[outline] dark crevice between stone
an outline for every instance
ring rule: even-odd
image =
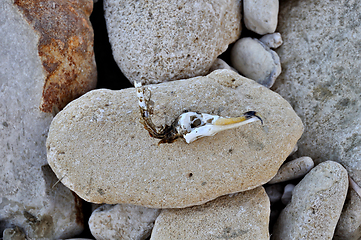
[[[94,6],[93,12],[90,17],[91,22],[94,30],[94,48],[95,58],[97,66],[98,79],[97,88],[105,88],[109,89],[116,90],[133,87],[129,81],[123,74],[116,63],[113,57],[111,47],[108,36],[104,14],[103,4],[103,0],[99,0]]]

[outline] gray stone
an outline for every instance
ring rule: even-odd
[[[361,235],[361,213],[360,215],[361,209],[361,198],[354,190],[350,189],[347,196],[339,221],[336,228],[333,240],[359,240]]]
[[[281,46],[283,42],[282,38],[280,33],[276,32],[278,33],[267,34],[260,38],[259,40],[263,43],[270,48],[274,48],[275,49]]]
[[[279,6],[279,0],[243,0],[244,14],[244,22],[246,27],[250,30],[262,35],[269,33],[273,33],[276,29],[277,25]]]
[[[284,38],[284,44],[277,51],[282,59],[283,72],[279,77],[273,89],[288,100],[305,123],[306,130],[299,142],[298,156],[310,156],[316,164],[328,160],[340,162],[348,171],[350,176],[361,186],[361,110],[361,83],[359,79],[361,64],[361,55],[356,54],[361,48],[358,44],[361,40],[361,35],[355,33],[357,29],[361,28],[361,21],[357,17],[361,9],[361,2],[343,0],[334,2],[328,1],[321,2],[313,0],[309,2],[290,0],[283,3],[281,10],[279,28]]]
[[[258,40],[247,37],[239,40],[235,43],[231,51],[231,62],[233,67],[246,77],[252,79],[261,84],[267,87],[271,87],[281,72],[280,60],[276,52],[275,52]]]
[[[57,179],[47,164],[45,143],[49,126],[53,117],[51,112],[60,108],[70,100],[80,95],[82,91],[73,91],[72,87],[83,89],[95,84],[91,77],[95,70],[95,64],[87,65],[79,62],[82,58],[76,54],[88,56],[88,48],[84,49],[79,41],[87,41],[87,34],[92,36],[91,26],[82,28],[77,23],[87,24],[85,14],[90,15],[91,9],[87,9],[87,1],[83,1],[80,9],[75,0],[71,4],[66,1],[22,1],[2,0],[0,6],[0,119],[0,188],[0,232],[7,228],[18,226],[26,235],[30,239],[57,239],[61,237],[69,237],[80,233],[83,229],[81,206],[81,200],[61,184],[54,185]],[[61,16],[71,17],[73,26],[65,28],[70,23],[62,24],[65,20],[56,20]],[[73,71],[80,76],[69,82],[65,75]],[[61,34],[64,29],[80,28],[78,32],[71,32],[65,37]],[[85,29],[90,33],[79,36],[79,32]],[[71,60],[71,65],[67,62],[63,62],[64,58]],[[66,84],[58,79],[66,78]],[[55,53],[63,52],[62,58]],[[64,42],[58,39],[64,37]],[[68,35],[70,39],[65,40]],[[82,79],[86,75],[86,80]]]
[[[282,165],[278,172],[277,173],[272,180],[267,183],[271,184],[292,180],[303,176],[308,172],[314,167],[314,163],[312,159],[309,157],[301,157],[288,162]]]
[[[110,42],[113,50],[113,55],[118,65],[127,78],[132,82],[136,81],[148,84],[193,77],[207,74],[216,58],[227,49],[229,44],[237,40],[241,32],[241,5],[239,0],[202,0],[192,1],[162,0],[140,1],[130,0],[126,1],[112,0],[104,0],[105,15]]]
[[[96,209],[92,214],[89,220],[89,227],[92,234],[96,239],[109,240],[117,239],[122,240],[142,240],[147,238],[150,234],[153,228],[155,219],[159,216],[160,210],[127,204],[119,204],[117,205],[104,205]]]
[[[278,79],[273,89],[279,93],[288,100],[305,123],[306,130],[299,143],[298,156],[310,156],[316,164],[328,160],[336,161],[342,164],[360,187],[361,185],[361,82],[359,77],[361,66],[360,41],[361,21],[358,16],[361,11],[361,2],[353,0],[329,1],[319,1],[315,0],[307,1],[285,0],[281,6],[278,30],[282,33],[284,41],[282,47],[277,50],[282,62],[283,72]],[[353,218],[343,221],[355,223]],[[361,228],[361,221],[360,225],[351,227],[354,229]],[[347,209],[352,205],[346,205]],[[357,237],[361,237],[361,232]],[[361,206],[355,207],[361,209]]]
[[[277,94],[249,79],[245,78],[230,70],[216,70],[207,76],[153,85],[149,86],[154,104],[153,120],[158,127],[165,122],[170,125],[185,110],[235,117],[254,109],[264,117],[264,125],[259,121],[219,133],[214,136],[201,138],[188,145],[182,138],[170,144],[158,145],[159,139],[152,138],[139,121],[141,117],[135,88],[113,91],[104,89],[92,91],[72,102],[54,118],[50,128],[47,142],[48,160],[53,170],[66,186],[88,201],[98,203],[126,203],[156,208],[183,207],[204,203],[222,195],[248,190],[264,184],[274,176],[282,163],[293,149],[303,130],[303,125],[288,103]]]
[[[162,240],[177,239],[181,240],[186,239],[205,239],[210,240],[223,239],[246,240],[263,240],[269,239],[268,226],[270,211],[270,203],[262,186],[255,189],[233,195],[225,196],[216,199],[203,205],[182,209],[167,209],[163,210],[157,219],[152,233],[151,240]]]
[[[318,165],[307,174],[296,186],[293,191],[293,195],[291,201],[282,212],[279,217],[273,231],[272,240],[285,239],[332,239],[336,225],[340,216],[347,192],[348,186],[348,179],[347,172],[339,163],[328,161]]]

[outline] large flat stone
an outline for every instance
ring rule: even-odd
[[[67,105],[54,119],[51,125],[47,142],[48,161],[54,171],[64,184],[87,201],[98,203],[128,203],[158,208],[184,207],[203,203],[222,195],[252,189],[269,181],[292,150],[303,131],[302,123],[289,104],[277,94],[253,81],[245,78],[230,70],[216,70],[207,76],[149,86],[154,104],[154,119],[157,125],[161,125],[165,121],[169,124],[186,110],[234,117],[250,110],[258,111],[264,118],[264,126],[260,121],[235,129],[225,131],[211,137],[202,138],[188,145],[182,138],[170,144],[157,144],[159,140],[151,137],[140,122],[140,115],[135,88],[113,91],[104,89],[92,91]]]

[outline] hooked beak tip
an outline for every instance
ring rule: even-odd
[[[250,118],[254,117],[258,118],[261,122],[262,126],[263,125],[263,121],[262,117],[258,112],[254,111],[249,111],[244,114],[245,116]]]

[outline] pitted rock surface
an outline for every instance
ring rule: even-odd
[[[68,71],[60,75],[58,64],[64,64],[70,72],[74,70],[79,78],[83,77],[87,89],[96,84],[90,76],[95,73],[95,66],[91,58],[85,60],[76,58],[77,54],[85,54],[87,59],[92,53],[92,38],[86,38],[92,35],[90,24],[83,28],[88,22],[87,18],[91,11],[92,1],[81,1],[78,5],[73,1],[23,1],[3,0],[0,4],[0,148],[0,213],[0,232],[8,229],[4,235],[4,240],[12,231],[16,236],[18,228],[25,234],[28,239],[54,239],[67,238],[81,233],[84,228],[82,213],[82,200],[60,183],[55,185],[57,179],[47,164],[45,143],[49,127],[53,117],[51,113],[54,109],[58,109],[85,91],[77,81],[70,81],[67,77]],[[68,41],[67,37],[83,40],[83,44],[91,44],[85,49],[76,49],[80,46],[73,42],[68,44],[57,40],[61,37]],[[60,51],[65,59],[71,59],[71,65],[63,59],[52,59],[55,50]],[[49,91],[51,96],[59,102],[44,100],[44,93]],[[45,66],[51,66],[54,71],[49,73]],[[66,31],[75,28],[84,32]],[[84,8],[88,8],[87,13],[82,15]],[[48,88],[50,82],[56,87]],[[62,94],[58,94],[57,89],[61,89]],[[78,21],[74,23],[74,14]],[[62,84],[64,78],[67,84]],[[51,33],[57,37],[50,37]]]
[[[338,1],[322,1],[312,0],[307,2],[292,0],[280,3],[280,15],[278,29],[284,38],[284,43],[277,51],[280,57],[283,71],[276,82],[273,89],[289,101],[304,122],[306,130],[299,143],[298,156],[310,156],[317,164],[324,161],[331,160],[341,163],[359,186],[361,186],[361,85],[360,77],[361,61],[361,33],[361,22],[359,15],[361,8],[361,2],[344,0]],[[349,236],[353,235],[357,239],[361,237],[361,231],[358,231],[358,236],[354,235],[356,229],[361,227],[361,218],[353,218],[352,215],[360,215],[354,209],[361,209],[361,201],[355,201],[359,206],[354,206],[348,210],[343,211],[351,213],[340,217],[349,217],[339,222],[353,222],[351,226],[343,227],[343,236]],[[346,204],[346,209],[352,205]],[[350,227],[350,233],[345,232]]]
[[[151,240],[165,240],[172,239],[176,240],[191,239],[205,239],[210,240],[223,239],[246,240],[269,240],[268,226],[270,213],[270,203],[266,193],[262,186],[255,189],[237,194],[224,196],[216,199],[203,205],[180,209],[167,209],[163,210],[157,219],[152,233]]]
[[[239,0],[198,0],[194,1],[164,0],[139,1],[131,0],[126,1],[110,0],[105,0],[104,5],[106,22],[114,57],[118,65],[126,77],[132,82],[136,81],[148,84],[193,77],[207,74],[216,58],[227,49],[229,44],[237,40],[241,32],[241,5]]]
[[[149,86],[154,104],[154,120],[156,125],[162,125],[165,121],[169,124],[186,110],[232,117],[236,117],[249,110],[255,110],[264,117],[264,126],[259,121],[219,133],[214,136],[202,138],[188,145],[182,138],[170,144],[157,144],[159,140],[151,137],[140,122],[139,106],[134,88],[117,91],[105,90],[92,91],[67,105],[54,119],[51,125],[47,142],[48,160],[53,170],[63,183],[87,201],[98,203],[127,203],[157,208],[180,208],[204,203],[222,195],[248,190],[257,187],[270,180],[295,146],[303,131],[303,124],[288,103],[277,94],[249,79],[245,78],[230,70],[216,70],[207,76]]]

